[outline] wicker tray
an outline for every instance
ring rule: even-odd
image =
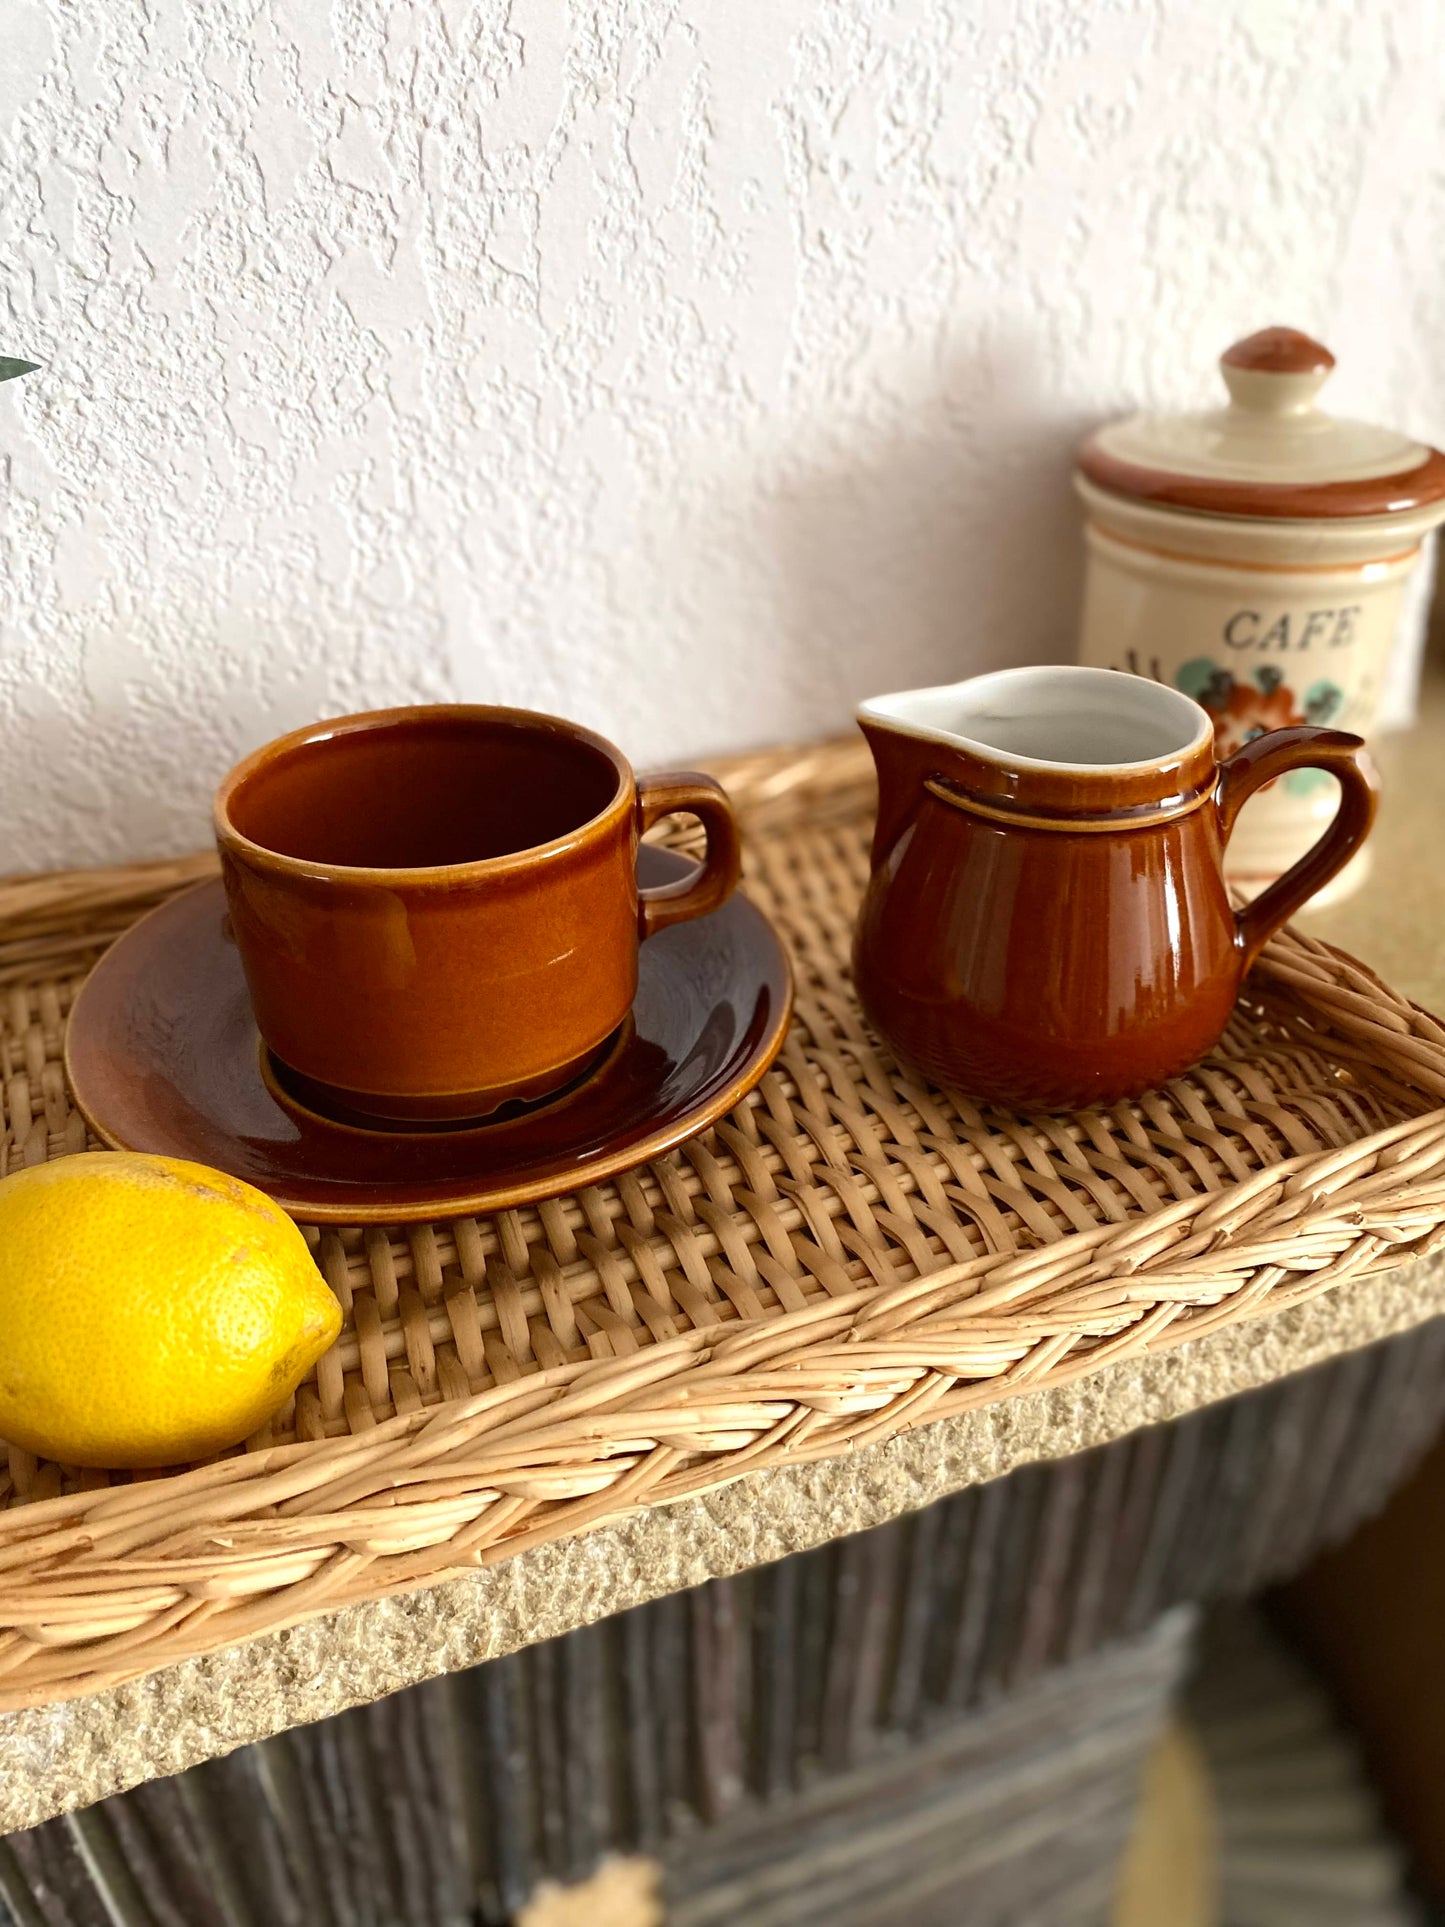
[[[862,747],[845,744],[721,765],[749,830],[749,888],[789,935],[798,969],[798,1015],[779,1064],[731,1118],[678,1152],[613,1182],[492,1219],[308,1234],[347,1315],[341,1340],[287,1407],[241,1452],[165,1476],[76,1472],[10,1447],[0,1496],[0,1709],[57,1700],[365,1598],[423,1584],[766,1466],[805,1461],[1258,1314],[1445,1244],[1445,1030],[1343,954],[1289,931],[1268,947],[1223,1043],[1196,1071],[1138,1102],[1066,1118],[988,1112],[902,1074],[864,1028],[847,979],[852,916],[864,878],[873,789]],[[131,870],[15,880],[0,886],[0,1028],[8,1167],[86,1148],[59,1064],[64,1018],[78,981],[105,943],[151,902],[213,868],[203,857]]]

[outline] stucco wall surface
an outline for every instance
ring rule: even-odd
[[[644,764],[842,728],[859,694],[1071,650],[1080,549],[1067,452],[1084,426],[1132,404],[1191,406],[1211,396],[1218,350],[1268,320],[1321,332],[1340,356],[1333,405],[1445,437],[1444,17],[1432,0],[1090,0],[573,0],[66,3],[0,0],[0,349],[46,365],[0,391],[0,870],[155,853],[204,841],[208,791],[234,756],[287,725],[375,702],[456,696],[555,707],[604,727]]]

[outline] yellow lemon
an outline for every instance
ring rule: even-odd
[[[338,1334],[342,1314],[295,1224],[265,1195],[233,1177],[183,1160],[120,1152],[67,1156],[0,1179],[0,1436],[65,1464],[117,1467],[173,1465],[205,1456],[244,1439],[286,1398]]]

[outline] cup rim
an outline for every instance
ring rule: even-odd
[[[583,725],[545,712],[500,705],[448,703],[396,706],[319,720],[272,739],[235,764],[218,786],[213,799],[213,829],[218,846],[254,868],[289,877],[325,881],[373,882],[390,885],[450,887],[460,878],[496,876],[528,868],[575,850],[630,813],[636,793],[636,780],[631,765],[614,743]],[[448,864],[399,867],[339,864],[288,855],[250,838],[235,825],[230,813],[233,801],[249,780],[281,757],[314,743],[421,720],[501,723],[567,739],[603,755],[618,776],[615,792],[603,809],[559,837],[515,851]]]

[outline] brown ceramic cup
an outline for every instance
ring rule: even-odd
[[[879,803],[870,879],[854,946],[855,979],[865,1012],[901,1056],[936,1082],[1007,1105],[1064,1108],[1134,1096],[1191,1066],[1222,1037],[1245,973],[1270,935],[1345,864],[1367,835],[1375,809],[1375,782],[1358,736],[1306,726],[1261,735],[1218,763],[1208,713],[1178,690],[1115,670],[1061,666],[1002,671],[943,688],[913,691],[864,703],[858,717],[879,769]],[[1340,780],[1341,804],[1329,831],[1295,866],[1243,909],[1232,906],[1223,874],[1223,849],[1247,797],[1278,776],[1302,767],[1323,769]]]
[[[505,1103],[548,1096],[583,1074],[627,1016],[637,989],[639,943],[671,925],[716,910],[735,889],[740,859],[738,830],[727,796],[712,778],[689,772],[637,779],[623,755],[602,737],[566,720],[510,708],[448,705],[375,711],[317,724],[281,738],[240,763],[216,793],[215,825],[231,919],[261,1036],[302,1100],[334,1112],[401,1121],[483,1117]],[[706,859],[696,873],[666,887],[640,891],[636,871],[638,840],[651,823],[673,812],[697,816],[707,835]]]

